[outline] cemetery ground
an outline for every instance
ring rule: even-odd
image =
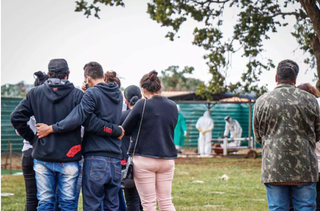
[[[267,210],[266,192],[264,185],[260,183],[260,178],[261,158],[255,159],[233,158],[177,158],[176,163],[172,192],[173,202],[177,211],[196,211],[219,210],[250,211],[263,211]],[[1,182],[1,193],[13,193],[13,196],[1,196],[1,211],[20,211],[24,210],[25,196],[25,189],[23,176],[18,176],[2,175]],[[79,205],[79,210],[82,210],[82,196],[80,196]]]

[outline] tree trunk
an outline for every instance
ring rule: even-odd
[[[317,37],[313,40],[312,47],[314,51],[314,53],[316,60],[316,64],[317,70],[318,80],[316,84],[316,88],[320,91],[320,39],[318,34]]]
[[[319,80],[320,74],[320,11],[317,5],[316,4],[316,0],[300,0],[300,2],[302,6],[306,12],[311,21],[316,32],[316,37],[313,41],[312,46],[316,60],[317,70],[318,80],[316,86],[319,91],[320,89],[320,78]],[[320,5],[320,0],[317,0],[319,3]]]

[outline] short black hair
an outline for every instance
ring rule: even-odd
[[[277,71],[277,77],[278,83],[287,82],[294,82],[299,72],[299,67],[297,63],[291,60],[283,60],[278,64]]]
[[[104,78],[104,74],[102,66],[99,63],[95,62],[90,62],[86,64],[83,69],[84,69],[84,76],[89,76],[93,79],[102,79]]]

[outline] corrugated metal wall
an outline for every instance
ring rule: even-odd
[[[1,151],[5,151],[7,148],[9,138],[12,144],[12,150],[16,152],[21,152],[21,151],[23,144],[23,139],[19,136],[16,135],[15,130],[12,125],[10,119],[10,115],[11,113],[20,102],[23,98],[13,98],[1,97]]]
[[[226,104],[218,104],[214,105],[211,109],[211,116],[214,121],[214,127],[212,135],[213,139],[214,138],[222,137],[224,132],[225,127],[225,123],[224,118],[229,115],[234,119],[238,120],[243,130],[242,137],[248,137],[249,123],[249,104],[231,104],[224,103]],[[185,140],[185,144],[184,148],[197,148],[199,133],[195,127],[197,121],[204,113],[208,108],[203,104],[185,103],[181,103],[177,102],[180,106],[181,112],[186,119],[187,125],[188,134]],[[247,142],[243,142],[242,146],[247,146]],[[253,131],[251,131],[252,136],[253,138]],[[252,110],[253,113],[253,107]]]
[[[242,137],[248,137],[249,115],[249,109],[248,104],[217,104],[211,108],[211,115],[213,119],[215,124],[212,137],[217,138],[222,136],[224,131],[225,125],[224,117],[228,115],[235,119],[239,121],[240,125],[242,126],[243,132]],[[13,151],[20,152],[23,145],[22,138],[16,135],[15,131],[11,124],[10,119],[10,114],[20,102],[23,98],[11,98],[1,97],[1,152],[7,149],[8,138],[13,145]],[[203,114],[207,110],[205,104],[181,103],[176,103],[180,105],[181,112],[186,119],[187,123],[188,134],[186,138],[184,148],[197,148],[198,139],[199,133],[195,127],[196,122]],[[252,134],[253,137],[253,131]]]

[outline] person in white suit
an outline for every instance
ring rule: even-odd
[[[202,156],[207,156],[211,154],[211,147],[212,131],[214,127],[214,122],[210,114],[210,110],[207,110],[202,117],[199,118],[196,124],[196,128],[197,128],[199,132],[198,149],[198,153]]]
[[[242,128],[237,120],[232,119],[230,116],[226,116],[225,119],[226,123],[225,128],[224,137],[228,137],[230,131],[230,137],[231,139],[236,138],[241,138],[242,134]],[[235,142],[228,143],[227,147],[230,148],[235,147],[239,147],[240,145],[240,141],[233,141]]]

